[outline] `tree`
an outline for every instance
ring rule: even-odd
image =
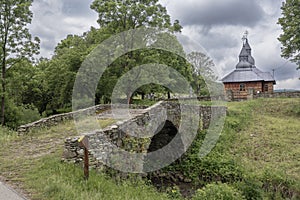
[[[114,33],[119,33],[131,29],[135,29],[143,26],[147,27],[151,27],[171,29],[175,31],[180,31],[182,27],[179,25],[179,21],[175,19],[175,23],[171,27],[170,17],[167,13],[166,8],[161,5],[158,0],[96,0],[92,3],[91,8],[97,12],[99,16],[97,23],[101,26],[99,27],[110,27]]]
[[[32,0],[0,0],[0,49],[1,71],[1,84],[2,88],[1,99],[1,124],[4,125],[5,121],[5,106],[6,84],[6,70],[11,67],[25,58],[32,58],[33,55],[38,53],[39,47],[39,38],[35,37],[33,40],[28,28],[27,25],[31,23],[32,18],[33,14],[29,9],[32,3]]]
[[[181,31],[181,27],[177,19],[172,25],[171,22],[170,17],[167,13],[166,8],[161,5],[158,0],[96,0],[92,3],[91,8],[97,12],[99,16],[98,21],[97,21],[101,28],[105,28],[110,31],[111,34],[120,33],[128,30],[135,29],[143,27],[152,27],[159,28],[167,30],[171,33]],[[140,52],[130,52],[120,58],[111,65],[108,70],[114,71],[118,73],[118,74],[109,73],[114,77],[116,77],[116,79],[133,68],[134,67],[144,63],[139,59],[143,53],[145,56],[145,51]],[[133,40],[137,40],[135,36],[130,36],[123,32],[124,42],[123,46],[124,52],[128,52],[126,50],[133,46]],[[127,92],[127,98],[129,104],[131,101],[131,94]],[[147,38],[142,38],[144,43],[147,44]],[[128,92],[130,90],[128,87]],[[102,85],[106,85],[105,83]]]
[[[282,50],[282,55],[283,57],[288,59],[290,58],[292,62],[298,63],[298,69],[300,69],[300,8],[300,0],[286,0],[282,5],[281,10],[282,8],[282,17],[278,19],[278,24],[280,24],[282,28],[283,32],[279,37],[278,39],[282,44],[283,46],[281,50]]]
[[[198,95],[208,95],[207,86],[205,82],[206,81],[216,81],[217,79],[213,70],[214,64],[212,59],[203,53],[201,52],[190,52],[192,53],[188,54],[187,59],[190,63],[192,65],[193,75],[192,85],[196,91],[197,96]]]
[[[6,76],[6,89],[5,114],[5,126],[12,128],[17,128],[19,125],[29,123],[39,119],[40,115],[37,108],[39,104],[42,100],[43,96],[41,89],[41,81],[37,77],[41,71],[37,67],[32,64],[29,60],[23,59],[23,60],[14,65],[12,69],[8,70]]]

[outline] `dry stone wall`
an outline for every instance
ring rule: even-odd
[[[139,115],[131,119],[120,121],[108,127],[101,131],[93,131],[95,132],[85,134],[89,141],[89,151],[91,156],[90,166],[94,168],[103,168],[102,162],[110,163],[110,159],[109,156],[114,153],[114,146],[127,151],[141,153],[147,153],[149,147],[151,142],[151,138],[140,138],[132,137],[132,134],[139,137],[139,133],[145,135],[145,131],[153,131],[151,127],[158,127],[162,125],[167,121],[171,122],[176,128],[179,128],[181,121],[181,112],[182,106],[176,102],[161,102],[146,109]],[[79,145],[78,140],[79,136],[74,138],[69,138],[65,140],[65,147],[63,157],[64,161],[75,163],[82,163],[83,155],[83,150]],[[212,112],[226,112],[226,107],[196,106],[200,109],[198,114],[200,118],[201,124],[200,129],[208,129],[212,115]],[[194,106],[187,106],[192,110]],[[139,166],[132,166],[133,170]],[[133,129],[135,133],[131,133]],[[150,127],[148,129],[144,127]]]
[[[300,98],[300,91],[298,92],[282,92],[268,93],[264,93],[256,94],[252,97],[255,98]]]
[[[45,118],[39,120],[25,125],[21,125],[18,129],[17,131],[19,135],[23,135],[27,133],[31,130],[37,128],[48,127],[56,125],[61,122],[68,120],[72,120],[74,115],[78,113],[81,113],[85,115],[92,115],[96,113],[97,114],[105,111],[111,109],[111,105],[109,104],[102,104],[104,105],[99,105],[85,109],[79,110],[78,111],[61,114],[55,115]],[[142,109],[146,108],[145,106],[133,105],[131,105],[130,108],[135,109]]]
[[[300,98],[300,91],[292,92],[278,92],[268,93],[270,92],[264,93],[265,92],[258,93],[254,93],[254,91],[252,90],[250,90],[242,92],[244,97],[245,98],[237,98],[237,95],[232,92],[232,90],[227,90],[226,93],[226,100],[229,101],[249,100],[260,98]],[[239,92],[234,92],[237,93],[241,93]]]
[[[102,112],[106,110],[110,109],[110,105],[98,105],[93,107],[76,111],[62,114],[54,115],[47,118],[44,118],[34,122],[24,125],[20,126],[17,131],[19,135],[22,135],[27,133],[31,130],[35,128],[48,127],[56,125],[61,122],[68,120],[73,119],[74,114],[79,113],[77,112],[84,113],[87,115],[93,115],[91,114]]]

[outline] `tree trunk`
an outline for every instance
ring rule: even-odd
[[[2,49],[3,53],[2,63],[2,71],[1,84],[2,88],[1,105],[1,125],[4,126],[5,122],[5,99],[6,85],[5,81],[6,75],[6,47],[7,37],[6,35]]]
[[[1,125],[4,126],[5,122],[5,100],[6,84],[5,80],[6,76],[6,68],[7,50],[6,48],[8,39],[8,35],[9,27],[7,24],[6,17],[4,23],[5,27],[4,40],[1,47],[2,49],[2,62],[1,60],[2,67],[2,71],[1,76],[2,74],[1,81],[2,90],[1,103]],[[5,8],[7,11],[7,4],[5,4]]]
[[[2,63],[2,75],[1,79],[2,77],[1,84],[2,88],[1,105],[1,125],[4,126],[5,120],[5,97],[6,87],[5,83],[6,71],[6,62],[5,58],[3,58]]]
[[[200,91],[200,87],[201,89],[200,83],[197,87],[197,96],[201,96]]]

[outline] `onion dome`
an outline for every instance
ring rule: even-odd
[[[243,60],[239,62],[236,66],[237,70],[238,69],[244,68],[242,69],[247,68],[252,68],[252,65],[248,62]]]

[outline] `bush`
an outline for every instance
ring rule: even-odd
[[[248,200],[264,199],[263,198],[263,193],[262,186],[261,182],[257,181],[253,179],[246,179],[242,181],[234,183],[234,185],[237,189],[241,191],[244,197]]]
[[[5,119],[5,125],[11,128],[16,129],[18,126],[32,122],[37,120],[40,119],[40,116],[37,108],[32,105],[25,105],[17,106],[12,103],[9,101],[6,102]]]
[[[263,186],[262,186],[265,191],[270,199],[297,199],[300,197],[300,193],[299,186],[294,180],[289,179],[286,175],[279,172],[276,172],[270,169],[265,170],[265,171],[261,180],[263,182]]]
[[[155,104],[156,102],[157,104],[157,101],[148,99],[132,99],[132,104],[146,106],[151,106]]]
[[[197,190],[195,195],[193,198],[193,200],[213,200],[211,199],[220,200],[241,200],[246,198],[241,194],[242,193],[235,188],[225,183],[213,183],[205,186],[204,188]]]

